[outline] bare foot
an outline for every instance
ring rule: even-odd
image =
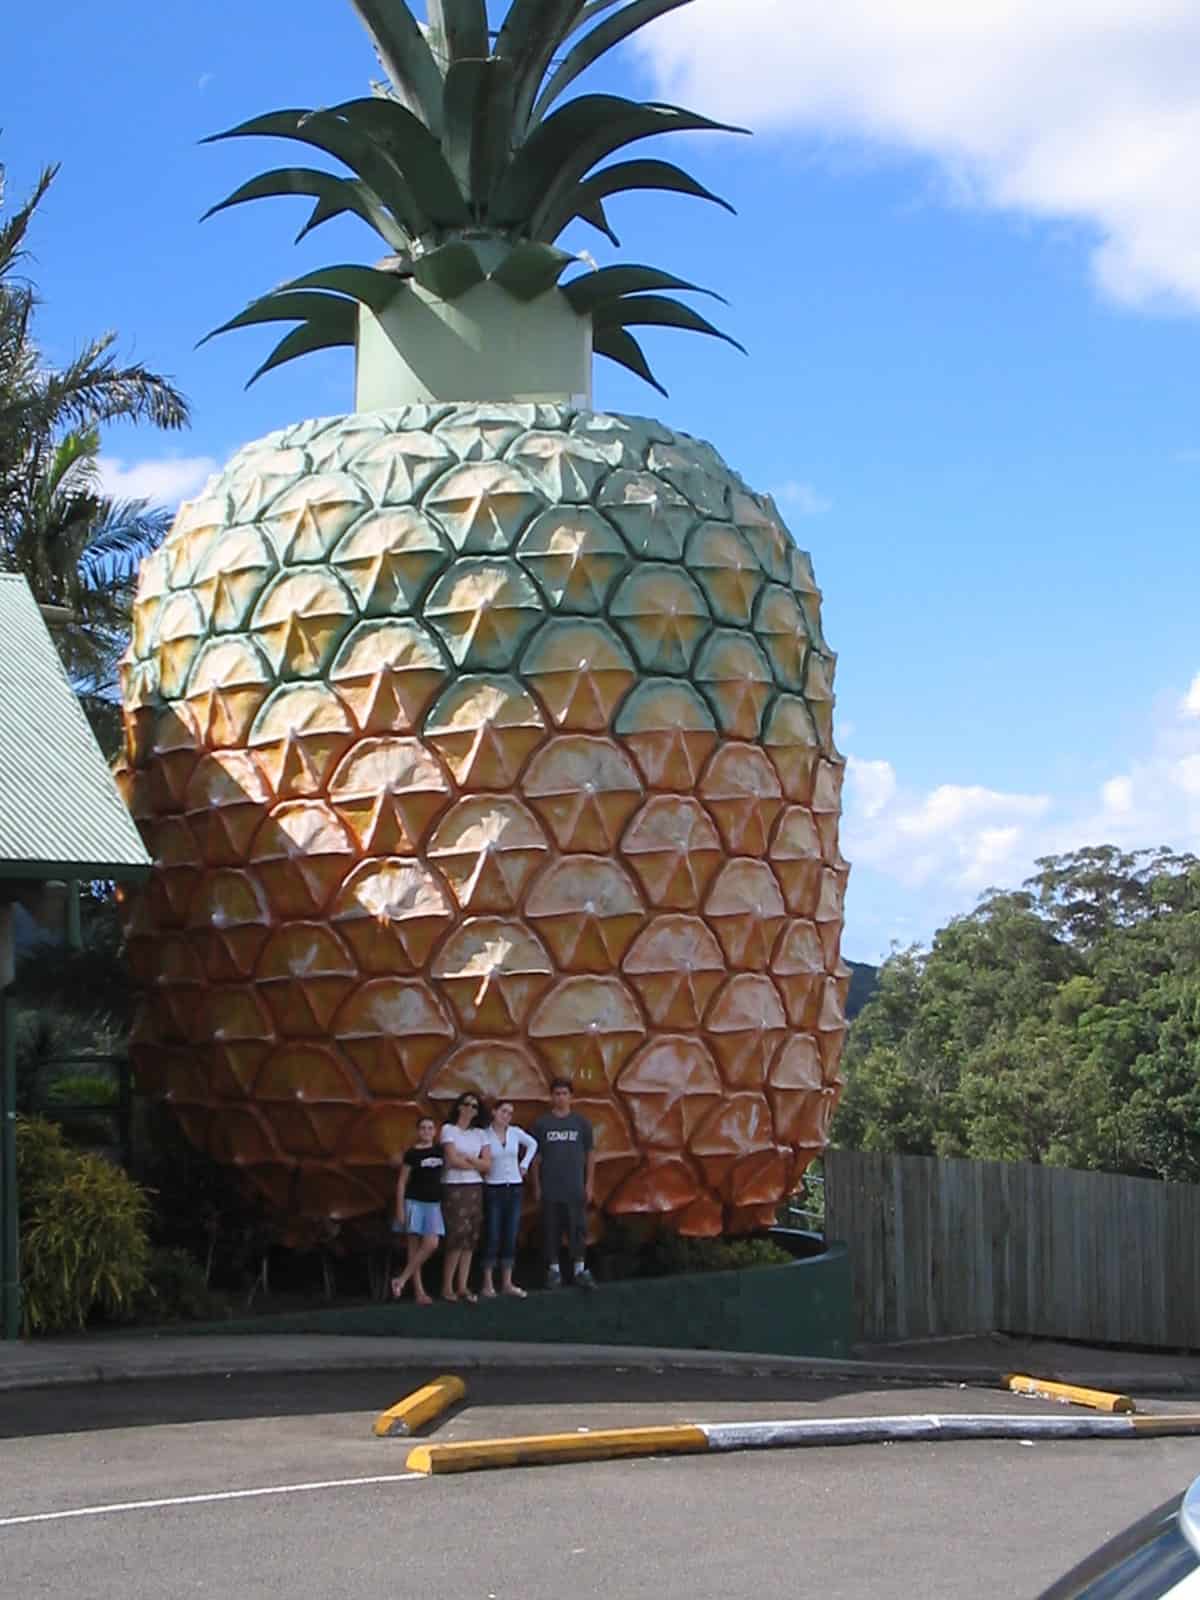
[[[515,1285],[511,1285],[504,1288],[502,1292],[506,1295],[522,1299],[526,1298],[526,1291]]]
[[[493,1288],[484,1288],[480,1291],[482,1298],[496,1298],[496,1290]]]
[[[401,1278],[397,1277],[392,1279],[391,1284],[391,1295],[393,1299],[400,1299],[403,1293],[404,1286],[404,1282]]]
[[[443,1292],[442,1297],[443,1302],[453,1303],[458,1301],[459,1297],[458,1295],[452,1292]]]
[[[417,1305],[426,1306],[433,1304],[431,1297],[427,1295],[419,1295],[415,1296]]]
[[[461,1297],[464,1300],[468,1303],[474,1304],[478,1302],[478,1297],[475,1293],[465,1290]]]

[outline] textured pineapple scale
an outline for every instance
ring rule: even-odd
[[[149,885],[128,905],[129,952],[143,994],[132,1053],[142,1088],[167,1100],[194,1143],[243,1172],[296,1235],[379,1215],[419,1114],[469,1088],[514,1099],[521,1119],[544,1108],[552,1075],[567,1072],[598,1135],[598,1200],[608,1216],[652,1216],[689,1235],[762,1227],[825,1143],[838,1095],[847,975],[839,954],[846,869],[837,844],[843,764],[832,743],[832,674],[811,567],[777,517],[706,445],[644,420],[543,406],[425,406],[302,423],[245,448],[179,515],[165,546],[143,564],[124,679],[126,743],[119,777],[156,863]]]

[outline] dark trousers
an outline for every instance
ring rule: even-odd
[[[567,1236],[572,1262],[584,1260],[586,1241],[586,1206],[584,1195],[580,1193],[564,1197],[543,1195],[542,1206],[543,1253],[547,1267],[557,1267],[564,1232]]]
[[[503,1267],[511,1267],[514,1261],[522,1208],[523,1184],[485,1184],[486,1228],[482,1266],[493,1269],[497,1262]]]

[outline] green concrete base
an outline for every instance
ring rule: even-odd
[[[328,1334],[433,1339],[631,1345],[843,1359],[849,1356],[851,1331],[850,1275],[846,1246],[834,1243],[824,1253],[787,1264],[711,1273],[611,1282],[592,1292],[570,1289],[530,1294],[527,1299],[418,1307],[411,1301],[337,1309],[305,1311],[219,1323],[171,1327],[171,1334]]]

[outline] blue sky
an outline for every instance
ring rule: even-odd
[[[684,199],[631,199],[613,206],[626,257],[671,268],[721,290],[732,303],[720,320],[750,348],[748,360],[716,343],[670,333],[646,337],[669,401],[600,362],[596,405],[653,414],[711,441],[753,483],[776,494],[825,591],[827,632],[837,651],[841,742],[851,761],[845,848],[854,865],[845,948],[857,960],[929,934],[991,883],[1017,883],[1039,853],[1096,842],[1200,848],[1200,647],[1196,518],[1200,479],[1200,222],[1194,196],[1200,140],[1200,20],[1178,0],[1057,0],[1051,24],[1020,0],[981,0],[969,19],[945,0],[848,0],[832,18],[819,0],[696,0],[597,80],[754,124],[757,137],[678,139],[670,153],[738,207],[738,218]],[[288,147],[265,141],[199,147],[201,137],[269,108],[323,104],[360,92],[376,63],[346,0],[221,0],[181,12],[142,0],[25,9],[19,44],[0,59],[1,149],[14,199],[49,160],[64,166],[34,234],[42,344],[63,360],[86,334],[115,327],[125,351],[173,375],[193,401],[195,426],[185,437],[114,431],[105,442],[112,483],[172,499],[244,442],[288,421],[349,408],[349,354],[310,359],[242,390],[273,336],[246,331],[195,349],[195,340],[265,289],[312,266],[379,254],[366,229],[331,227],[293,249],[304,202],[265,201],[198,224],[200,214],[254,172],[289,159]],[[579,239],[603,262],[612,252],[602,239]]]

